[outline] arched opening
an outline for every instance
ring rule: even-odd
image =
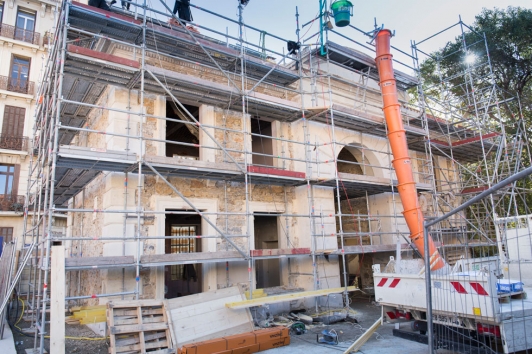
[[[337,165],[338,172],[342,173],[346,173],[359,175],[363,175],[374,176],[373,168],[372,168],[368,159],[364,154],[362,150],[357,147],[353,146],[345,146],[338,155],[337,160],[338,160]]]

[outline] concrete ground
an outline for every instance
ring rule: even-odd
[[[359,322],[358,324],[345,323],[347,322],[333,324],[329,326],[316,326],[308,330],[306,334],[299,336],[291,334],[291,344],[288,346],[269,350],[261,353],[270,354],[310,354],[333,353],[342,353],[376,321],[381,315],[380,308],[365,300],[360,300],[351,304],[351,306],[357,313],[356,317]],[[414,354],[425,354],[429,351],[427,345],[422,344],[392,336],[393,324],[386,324],[378,329],[364,345],[359,352],[363,354],[371,354],[390,353],[399,354],[403,353]],[[335,329],[338,334],[340,343],[336,346],[327,345],[317,343],[316,335],[324,329]],[[401,329],[408,330],[411,326],[407,323],[402,325]],[[443,354],[443,352],[437,352]]]
[[[1,340],[0,341],[0,353],[3,354],[16,354],[16,352],[13,335],[10,328],[8,324],[6,322],[5,326],[3,339]]]

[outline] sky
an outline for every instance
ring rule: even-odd
[[[351,0],[354,6],[354,15],[351,20],[351,24],[365,31],[372,31],[375,17],[378,24],[395,31],[395,36],[392,40],[392,45],[409,53],[411,40],[418,42],[458,22],[460,16],[465,23],[472,24],[476,14],[480,13],[484,7],[489,9],[516,6],[532,8],[532,1],[528,0],[385,0],[362,1]],[[250,0],[244,10],[243,17],[246,24],[288,40],[296,40],[296,7],[298,8],[300,24],[310,21],[319,13],[319,0]],[[238,37],[238,27],[229,21],[211,15],[198,9],[192,8],[194,20],[198,25],[216,29],[221,32],[228,32],[230,36]],[[238,0],[191,0],[192,4],[234,20],[238,20]],[[460,33],[458,26],[445,33],[419,46],[427,52],[436,50]],[[353,28],[333,28],[342,35],[362,43],[367,42],[368,38],[358,33]],[[286,42],[266,36],[266,47],[275,49],[278,54],[270,54],[280,60],[282,52]],[[244,36],[247,41],[258,45],[260,41],[260,32],[246,29]],[[364,49],[334,33],[329,40],[364,51]],[[305,38],[317,32],[319,28],[317,20],[311,25],[302,29],[300,33]],[[165,1],[169,7],[173,8],[174,0],[148,0],[148,6],[163,9],[161,1]],[[411,59],[396,52],[395,57],[403,62],[411,61]],[[209,36],[222,38],[214,33],[210,33],[205,29],[200,29],[201,33]],[[304,43],[316,44],[316,37]],[[229,39],[230,44],[237,43],[235,39]]]

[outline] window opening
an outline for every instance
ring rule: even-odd
[[[273,214],[269,215],[254,215],[254,229],[255,249],[277,249],[279,246],[278,223],[278,214]],[[271,259],[264,259],[256,260],[256,288],[267,288],[281,285],[280,264],[280,258],[273,258]]]
[[[251,121],[252,143],[252,161],[253,165],[274,166],[273,159],[272,125],[271,122],[266,121],[256,118],[252,118]]]
[[[167,214],[165,221],[165,235],[173,237],[165,239],[165,254],[184,254],[197,252],[201,252],[201,240],[195,237],[189,238],[187,237],[201,235],[201,217],[197,215],[175,214]],[[199,293],[202,291],[202,268],[201,264],[170,264],[165,267],[165,298],[174,298]],[[178,210],[182,212],[187,210]]]
[[[167,118],[177,119],[184,122],[166,121],[166,140],[168,141],[166,144],[166,156],[187,159],[191,159],[195,160],[199,159],[199,129],[187,113],[182,111],[183,110],[172,101],[167,101]],[[183,106],[199,121],[199,107],[188,105]],[[185,122],[192,122],[195,124],[189,124]]]

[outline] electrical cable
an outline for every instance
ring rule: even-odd
[[[17,297],[17,311],[15,315],[15,319],[18,316],[19,302],[22,303],[22,310],[18,319],[14,324],[8,321],[8,323],[12,329],[14,329],[18,333],[22,335],[27,337],[34,338],[34,335],[29,335],[23,331],[23,329],[18,326],[24,315],[25,308],[24,301],[19,297]],[[96,341],[106,340],[110,337],[84,337],[64,336],[65,339],[73,340]],[[51,336],[44,336],[45,339],[49,339]],[[9,313],[7,317],[9,318]]]

